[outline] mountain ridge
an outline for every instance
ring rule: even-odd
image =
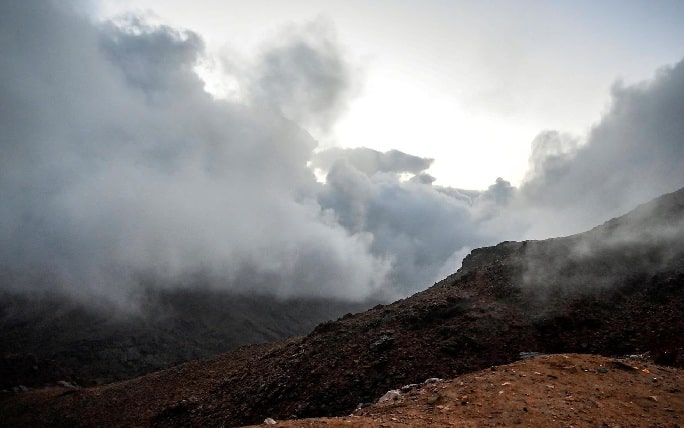
[[[269,416],[278,419],[346,415],[358,406],[373,402],[388,390],[434,377],[450,379],[460,375],[516,361],[525,353],[587,353],[611,356],[648,353],[656,363],[684,367],[684,270],[682,266],[684,243],[681,227],[684,210],[684,188],[582,234],[548,240],[511,243],[474,251],[462,269],[426,290],[396,302],[318,325],[309,335],[276,343],[242,348],[207,362],[190,363],[128,381],[94,388],[62,392],[57,396],[39,392],[18,394],[0,404],[10,423],[72,425],[80,426],[111,425],[114,415],[121,416],[120,425],[177,426],[181,425],[230,426],[259,423]]]

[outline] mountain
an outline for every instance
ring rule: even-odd
[[[188,289],[148,292],[140,309],[125,313],[102,305],[89,308],[79,301],[73,301],[60,295],[30,296],[6,293],[0,295],[0,390],[23,387],[37,387],[63,380],[80,385],[92,385],[130,378],[196,359],[204,359],[250,344],[270,342],[308,333],[319,323],[346,313],[368,308],[364,305],[321,298],[295,299],[279,299],[271,296],[238,294],[207,289]]]
[[[318,325],[310,335],[270,344],[244,347],[206,362],[193,362],[124,382],[85,389],[62,387],[11,395],[0,402],[6,425],[80,425],[229,426],[260,423],[267,417],[278,419],[347,415],[359,406],[373,403],[387,391],[435,377],[445,379],[515,361],[533,353],[586,353],[617,357],[628,354],[645,355],[657,364],[684,367],[684,246],[684,189],[664,196],[582,234],[540,241],[505,242],[493,247],[474,250],[463,262],[462,269],[426,290],[389,305],[378,305],[368,311]]]

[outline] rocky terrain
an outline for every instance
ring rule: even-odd
[[[430,378],[454,379],[467,373],[484,379],[480,389],[457,389],[471,377],[460,378],[442,403],[438,397],[431,405],[452,406],[456,395],[476,394],[491,416],[497,407],[487,397],[489,384],[506,393],[503,378],[490,378],[472,373],[489,367],[510,364],[531,353],[579,353],[618,357],[630,354],[646,354],[654,365],[684,367],[684,203],[684,189],[665,196],[583,234],[542,241],[510,242],[474,251],[464,260],[462,269],[428,289],[409,298],[320,324],[310,335],[273,344],[245,347],[205,362],[193,362],[128,381],[84,389],[66,386],[6,395],[0,403],[5,426],[67,425],[72,426],[150,425],[155,426],[235,426],[260,423],[267,417],[277,420],[297,418],[350,415],[358,406],[367,407],[389,391]],[[578,412],[575,419],[559,404],[566,390],[573,397],[582,395],[584,402],[575,409],[590,409],[593,394],[613,394],[624,381],[620,360],[602,360],[597,357],[572,357],[577,372],[568,380],[546,379],[552,390],[546,396],[533,393],[527,414],[543,411],[543,419],[558,415],[559,427],[583,420]],[[659,390],[643,399],[644,389],[633,392],[631,401],[667,398],[665,412],[678,416],[682,414],[680,371],[674,371],[666,393]],[[521,395],[537,371],[560,378],[564,368],[519,369],[533,371],[514,390]],[[576,426],[598,426],[604,419],[613,424],[613,413],[596,411]],[[368,421],[383,411],[373,407],[356,414]],[[593,386],[598,376],[615,372],[618,376]],[[674,420],[656,419],[653,426],[678,426]],[[633,421],[636,426],[648,426],[647,417]],[[525,414],[514,418],[525,425]],[[645,413],[636,404],[630,411]],[[644,379],[630,377],[635,385]]]
[[[423,383],[389,391],[374,405],[356,410],[346,417],[275,421],[277,426],[290,427],[451,427],[527,426],[532,427],[589,427],[616,426],[677,427],[684,423],[684,374],[681,370],[654,365],[639,359],[611,359],[593,355],[557,354],[541,356],[460,376],[452,380],[428,379]]]

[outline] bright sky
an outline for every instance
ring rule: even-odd
[[[606,108],[611,85],[619,78],[628,83],[649,79],[659,67],[677,62],[684,56],[684,1],[562,1],[338,0],[239,0],[102,0],[97,2],[97,16],[110,17],[126,11],[150,12],[163,22],[202,34],[210,54],[237,54],[245,59],[255,56],[262,44],[275,36],[284,26],[304,24],[321,18],[331,23],[350,60],[359,68],[362,87],[330,135],[318,135],[321,146],[368,147],[380,150],[397,149],[436,160],[429,172],[437,178],[437,183],[462,188],[485,188],[500,176],[518,185],[525,172],[532,138],[547,128],[583,135]],[[230,90],[230,80],[223,85]]]

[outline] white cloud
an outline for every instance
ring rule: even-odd
[[[240,99],[213,99],[194,70],[205,55],[203,40],[194,33],[131,19],[123,26],[106,23],[95,25],[50,2],[6,2],[0,6],[0,151],[0,266],[4,287],[30,291],[49,287],[86,298],[129,299],[145,279],[161,286],[191,286],[198,278],[214,287],[275,293],[280,296],[317,295],[361,299],[371,296],[391,297],[417,291],[456,264],[464,250],[504,240],[564,234],[582,230],[684,183],[684,122],[684,63],[661,70],[652,81],[634,86],[615,85],[611,108],[580,144],[563,133],[546,132],[535,140],[529,176],[519,189],[501,178],[483,192],[437,186],[426,172],[433,160],[393,150],[335,149],[315,153],[318,144],[305,129],[328,130],[346,107],[355,78],[336,43],[323,28],[288,31],[253,63],[240,64],[234,75],[242,89]],[[308,164],[327,173],[326,183],[318,182]]]

